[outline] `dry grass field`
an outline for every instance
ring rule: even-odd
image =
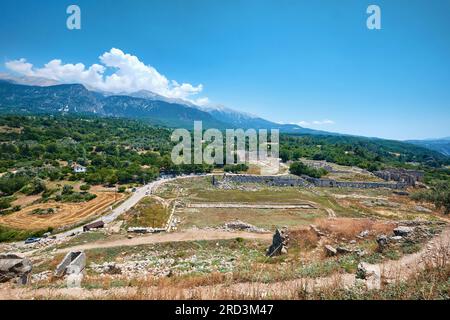
[[[94,218],[104,212],[117,201],[119,201],[126,196],[123,194],[116,194],[110,191],[95,191],[96,198],[90,201],[82,203],[59,203],[53,202],[31,205],[15,213],[0,217],[0,225],[21,230],[42,230],[50,227],[57,228],[73,225]],[[42,214],[44,215],[32,214],[35,209],[51,209],[55,211],[53,214]]]
[[[144,227],[161,228],[165,226],[170,215],[170,211],[167,203],[166,203],[161,199],[154,197],[145,197],[131,209],[122,217],[125,222],[127,227]]]

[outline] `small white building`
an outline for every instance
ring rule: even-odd
[[[87,171],[86,167],[85,167],[77,164],[73,166],[73,169],[74,173],[85,173]]]

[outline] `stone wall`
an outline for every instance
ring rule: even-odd
[[[398,182],[399,183],[379,182],[363,182],[341,181],[337,181],[329,179],[320,179],[308,177],[303,178],[315,186],[320,187],[329,187],[346,188],[369,189],[379,188],[398,189],[403,189],[407,187],[407,184]]]
[[[401,189],[407,188],[408,184],[401,182],[394,183],[384,182],[357,182],[337,181],[329,179],[319,179],[306,176],[299,177],[291,176],[267,176],[245,175],[225,175],[223,179],[227,182],[242,183],[256,183],[265,184],[271,186],[296,186],[305,187],[309,186],[324,187],[351,188],[366,189],[378,188]]]
[[[242,183],[253,183],[264,184],[272,186],[307,186],[308,182],[301,178],[288,176],[267,176],[245,175],[225,175],[223,179],[227,182]]]
[[[409,186],[415,186],[416,182],[423,180],[424,173],[421,171],[415,170],[399,169],[394,168],[373,172],[376,176],[387,181],[394,181],[407,184]]]

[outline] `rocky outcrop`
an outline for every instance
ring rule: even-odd
[[[289,236],[287,228],[282,228],[281,230],[277,229],[273,237],[272,245],[269,248],[267,252],[267,256],[271,257],[287,253],[289,241]]]
[[[32,268],[32,262],[27,258],[21,257],[15,254],[0,254],[0,282],[6,282],[11,280],[15,280],[21,284],[27,284]]]

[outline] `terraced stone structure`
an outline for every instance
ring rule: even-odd
[[[359,182],[339,181],[328,179],[320,179],[307,176],[298,177],[294,176],[267,176],[245,175],[224,175],[224,182],[241,183],[252,183],[265,184],[270,186],[291,187],[309,187],[313,186],[320,187],[354,188],[361,189],[384,188],[393,189],[405,189],[409,184],[402,182],[393,183],[389,182]]]
[[[290,176],[267,176],[245,175],[224,175],[224,181],[228,182],[239,183],[248,183],[265,184],[271,186],[304,186],[302,187],[308,186],[308,182],[302,178]]]
[[[399,169],[393,168],[374,172],[375,175],[380,178],[387,181],[395,181],[406,184],[409,186],[415,186],[416,183],[422,180],[424,176],[424,172],[416,170]]]

